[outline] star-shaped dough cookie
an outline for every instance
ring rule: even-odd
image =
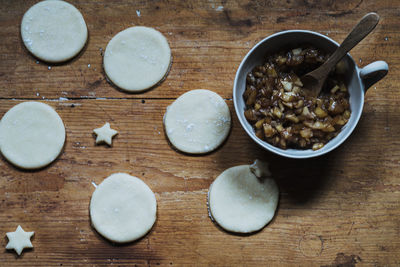
[[[111,146],[112,144],[112,137],[119,133],[115,130],[110,128],[110,124],[107,122],[100,128],[94,129],[94,132],[97,136],[96,140],[96,144],[106,143]]]
[[[8,237],[9,241],[6,247],[6,249],[14,249],[18,255],[20,255],[23,249],[26,248],[33,248],[33,246],[30,240],[30,239],[34,234],[34,232],[25,232],[19,224],[15,232],[10,232],[6,233],[7,238]]]

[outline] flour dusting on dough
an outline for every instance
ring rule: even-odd
[[[159,32],[154,29],[140,26],[136,26],[124,30],[114,36],[107,46],[104,55],[104,69],[109,80],[121,89],[131,92],[139,92],[150,88],[160,82],[168,73],[171,60],[171,51],[168,43],[165,37]]]
[[[66,61],[78,54],[85,44],[87,39],[87,27],[82,15],[73,5],[63,1],[41,1],[30,8],[25,14],[22,20],[21,27],[21,33],[22,39],[26,47],[33,55],[42,60],[53,63]]]
[[[258,179],[251,170],[251,165],[242,165],[227,169],[217,177],[209,188],[208,199],[208,204],[211,217],[223,228],[228,231],[242,233],[251,233],[259,230],[271,221],[274,216],[277,207],[279,196],[278,188],[275,182],[270,178]]]
[[[164,123],[167,135],[172,145],[183,152],[197,154],[206,153],[215,149],[223,143],[230,130],[231,121],[229,109],[224,100],[217,94],[208,90],[199,89],[190,91],[182,95],[168,107],[164,117]]]

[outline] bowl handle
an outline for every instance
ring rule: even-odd
[[[380,80],[384,77],[385,77],[388,72],[388,64],[384,61],[376,61],[372,63],[371,63],[364,67],[360,70],[360,76],[364,85],[364,92],[365,92],[374,84]]]

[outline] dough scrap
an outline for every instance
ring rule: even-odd
[[[107,77],[118,87],[129,92],[139,92],[150,88],[160,82],[168,73],[171,61],[171,51],[166,38],[159,32],[152,28],[140,26],[136,26],[124,30],[115,35],[111,40],[107,46],[104,55],[104,67]]]
[[[122,243],[130,242],[138,239],[145,235],[152,227],[156,219],[156,199],[154,194],[148,186],[140,179],[124,173],[116,173],[105,179],[95,190],[92,196],[90,204],[90,215],[93,226],[102,236],[113,242]]]
[[[229,108],[223,99],[217,94],[211,91],[202,89],[188,91],[182,95],[169,106],[164,116],[164,124],[166,133],[169,140],[174,147],[186,153],[199,154],[206,153],[212,151],[222,144],[227,137],[229,133],[231,125],[231,118]]]
[[[119,133],[115,130],[110,128],[110,125],[107,121],[102,127],[94,129],[93,131],[97,136],[96,140],[96,144],[106,143],[107,144],[110,146],[112,145],[112,137]]]
[[[228,231],[240,233],[249,233],[257,231],[261,229],[271,221],[274,216],[277,207],[279,195],[278,187],[272,178],[265,178],[261,179],[255,176],[251,170],[249,165],[242,165],[227,169],[219,175],[210,187],[208,197],[209,210],[214,220],[223,228]]]
[[[256,159],[255,161],[250,167],[251,172],[253,172],[255,176],[259,178],[264,177],[270,177],[271,175],[269,168],[267,163]]]
[[[19,224],[15,232],[7,232],[6,235],[9,240],[8,244],[6,245],[6,249],[14,249],[18,255],[22,255],[21,254],[24,248],[33,248],[33,246],[30,240],[30,239],[34,234],[34,232],[25,232]]]
[[[54,109],[48,105],[40,102],[31,101],[18,104],[10,109],[3,117],[0,123],[0,150],[4,157],[13,164],[21,168],[28,169],[35,169],[43,167],[49,164],[56,159],[61,152],[65,141],[65,128],[62,120]]]
[[[21,33],[22,39],[27,49],[36,57],[47,62],[53,63],[66,61],[77,55],[81,51],[85,44],[87,39],[88,33],[86,24],[82,15],[73,5],[63,1],[48,1],[40,2],[34,5],[27,11],[23,17],[21,25]]]

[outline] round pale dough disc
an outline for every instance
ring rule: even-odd
[[[88,33],[85,21],[79,10],[69,3],[62,1],[54,1],[47,0],[38,3],[34,5],[27,11],[23,17],[21,25],[21,31],[22,39],[27,49],[36,57],[45,61],[53,63],[67,61],[79,53],[86,43]]]
[[[212,216],[221,227],[228,231],[242,233],[250,233],[261,229],[272,220],[278,203],[279,192],[276,183],[270,178],[258,178],[251,172],[249,164],[230,168],[226,170],[216,178],[209,190],[209,209]]]
[[[35,169],[43,167],[55,160],[62,150],[65,140],[65,129],[62,120],[54,109],[46,104],[38,102],[24,102],[13,107],[2,117],[0,124],[0,149],[3,156],[13,164],[19,167],[27,169]]]
[[[171,51],[166,39],[161,33],[154,29],[140,26],[136,26],[123,30],[113,37],[106,48],[104,56],[104,68],[107,76],[117,87],[130,92],[139,92],[150,88],[162,80],[168,72],[171,60]]]
[[[169,106],[164,116],[164,124],[167,136],[173,146],[179,150],[187,153],[198,154],[206,153],[212,151],[222,144],[230,132],[231,120],[229,109],[224,100],[217,94],[211,91],[202,89],[188,91],[182,95]]]
[[[97,231],[103,236],[111,241],[119,243],[131,242],[140,238],[146,234],[152,227],[156,219],[156,199],[154,194],[148,186],[140,179],[124,173],[116,173],[107,178],[97,187],[92,196],[90,204],[90,213],[92,224]]]

